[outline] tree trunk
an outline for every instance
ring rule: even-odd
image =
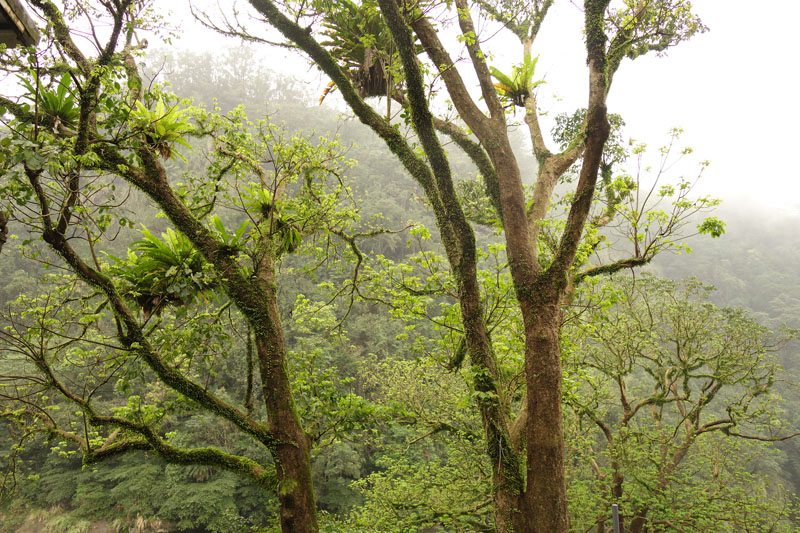
[[[289,380],[287,354],[279,316],[274,281],[274,269],[271,263],[257,269],[258,281],[266,290],[269,315],[268,319],[253,325],[264,401],[270,430],[280,443],[274,449],[272,453],[277,475],[281,525],[283,533],[315,533],[319,531],[310,463],[311,440],[304,430],[294,404]]]
[[[642,533],[645,531],[647,522],[646,517],[646,511],[639,514],[632,519],[630,529],[630,533]]]
[[[256,335],[256,344],[265,403],[268,415],[268,424],[271,431],[281,442],[273,451],[278,483],[278,494],[282,531],[286,533],[318,532],[318,528],[310,464],[310,455],[311,441],[302,428],[289,391],[289,383],[285,357],[275,353],[285,351],[272,343],[270,338],[260,335]]]
[[[500,392],[498,386],[499,375],[496,360],[486,326],[477,273],[474,240],[474,236],[466,224],[456,225],[464,234],[459,234],[463,253],[449,255],[459,259],[451,262],[459,286],[459,301],[467,346],[471,361],[475,368],[475,390],[487,395],[478,402],[485,431],[487,451],[492,467],[493,476],[495,525],[497,533],[511,533],[520,530],[519,524],[525,519],[520,511],[519,503],[524,485],[520,457],[513,445],[510,435],[510,418],[507,406],[499,402]]]
[[[523,505],[530,522],[524,531],[534,533],[565,533],[569,530],[564,463],[564,448],[561,405],[562,383],[561,356],[559,342],[559,331],[561,315],[559,291],[551,283],[538,283],[529,301],[530,311],[523,314],[527,318],[525,326],[526,334],[526,357],[527,403],[527,482]],[[522,306],[529,302],[522,301]]]
[[[612,502],[619,503],[621,501],[623,494],[624,475],[621,471],[618,461],[612,459],[611,466],[613,471],[612,478]],[[625,517],[620,513],[619,516],[619,521],[620,531],[625,531]],[[613,449],[614,443],[613,441],[608,441],[612,451],[612,455],[615,453]]]

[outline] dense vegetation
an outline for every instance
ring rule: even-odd
[[[58,75],[60,65],[30,65],[25,54],[6,58],[28,84],[22,102],[5,98],[2,196],[11,236],[2,249],[0,372],[3,528],[11,532],[25,521],[57,531],[80,531],[103,520],[113,529],[212,531],[293,530],[290,507],[302,494],[303,465],[282,452],[287,424],[309,440],[311,502],[323,531],[498,531],[497,443],[487,429],[488,411],[500,406],[511,436],[526,404],[524,318],[515,299],[498,206],[471,162],[454,144],[446,146],[459,201],[476,234],[476,277],[492,358],[492,390],[482,387],[487,369],[476,361],[465,321],[460,281],[423,187],[411,179],[368,128],[314,105],[319,96],[263,67],[252,49],[242,47],[217,58],[187,54],[149,57],[172,87],[149,84],[155,73],[109,57],[108,74],[76,65],[71,78]],[[761,232],[752,220],[769,221],[763,213],[721,212],[729,231],[718,240],[691,240],[695,253],[657,257],[645,273],[627,268],[650,263],[656,249],[686,250],[680,227],[721,233],[719,221],[690,217],[716,204],[710,199],[692,200],[688,185],[661,188],[666,213],[632,202],[631,191],[651,185],[632,178],[629,165],[647,156],[642,147],[626,148],[623,119],[610,117],[614,129],[601,165],[601,201],[593,206],[572,272],[576,280],[559,320],[565,469],[570,525],[575,531],[608,530],[610,503],[620,503],[625,527],[632,531],[793,531],[797,523],[794,495],[800,485],[800,448],[795,440],[782,440],[800,425],[797,393],[785,383],[800,371],[787,326],[798,327],[800,300],[794,222],[777,221]],[[573,197],[566,187],[576,176],[568,171],[538,235],[542,264],[554,261]],[[80,153],[81,117],[75,96],[87,82],[102,85],[104,97],[93,103],[100,126]],[[528,59],[502,90],[523,103],[534,70]],[[552,136],[567,143],[585,121],[585,112],[558,120]],[[511,138],[523,172],[534,175],[537,167],[520,138]],[[165,170],[158,192],[136,176],[137,168]],[[647,249],[630,261],[614,251],[630,237]],[[510,439],[508,452],[522,458],[527,442]],[[262,311],[247,298],[251,290],[271,305]],[[82,179],[80,192],[69,183],[73,175]],[[381,70],[400,68],[384,57]],[[276,323],[281,333],[263,332]]]

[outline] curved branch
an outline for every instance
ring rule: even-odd
[[[455,0],[459,24],[464,37],[474,70],[479,81],[483,98],[487,104],[492,119],[505,125],[505,110],[502,105],[492,82],[492,77],[485,59],[485,55],[481,49],[467,0]]]
[[[648,264],[652,260],[652,256],[648,257],[642,258],[631,258],[620,260],[604,265],[589,268],[579,273],[574,276],[574,283],[577,284],[589,277],[593,277],[605,274],[614,273],[624,269],[630,269]]]
[[[125,425],[125,429],[138,433],[143,438],[122,441],[86,454],[84,460],[85,464],[94,464],[109,458],[133,451],[151,451],[166,462],[173,464],[188,465],[192,464],[213,466],[239,474],[249,478],[264,488],[274,489],[276,485],[276,475],[273,470],[265,468],[251,459],[227,453],[215,448],[195,448],[183,449],[172,446],[160,437],[147,426],[129,423]],[[120,422],[109,419],[105,423],[114,424]],[[94,421],[104,423],[102,417]]]
[[[779,437],[764,437],[752,435],[747,435],[729,431],[727,431],[726,434],[737,437],[750,440],[755,440],[765,442],[778,442],[787,440],[795,437],[800,436],[800,432],[790,434]]]
[[[41,10],[47,20],[53,26],[53,34],[56,40],[69,57],[78,64],[83,74],[87,77],[91,75],[92,68],[90,63],[72,39],[68,28],[63,18],[62,14],[55,4],[48,0],[30,0],[32,5]]]
[[[445,83],[448,92],[460,116],[472,130],[478,133],[479,137],[489,134],[488,123],[489,119],[475,103],[470,95],[464,82],[454,63],[427,17],[418,17],[409,23],[423,45],[429,57],[437,68]]]

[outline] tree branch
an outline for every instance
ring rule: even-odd
[[[492,82],[492,77],[485,59],[485,55],[481,49],[467,0],[455,0],[459,24],[464,37],[473,68],[479,81],[483,98],[487,105],[492,119],[505,125],[505,110],[502,105]]]
[[[429,57],[437,68],[445,83],[448,92],[460,116],[466,123],[480,138],[490,133],[488,119],[481,109],[476,105],[469,93],[461,76],[429,20],[422,15],[410,22],[411,26],[423,45]]]
[[[584,280],[585,278],[614,273],[624,269],[630,269],[648,264],[652,260],[652,256],[648,257],[642,258],[628,258],[604,265],[589,268],[575,275],[574,279],[574,283],[577,284]]]

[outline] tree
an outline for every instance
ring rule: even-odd
[[[0,97],[5,128],[0,148],[1,192],[9,224],[33,235],[22,247],[28,259],[57,267],[62,272],[41,281],[41,296],[21,296],[4,318],[0,416],[30,433],[41,431],[79,449],[87,465],[135,451],[149,451],[167,462],[228,470],[278,494],[283,531],[318,531],[309,455],[315,440],[330,427],[317,425],[307,433],[292,393],[286,344],[277,301],[276,265],[307,244],[314,254],[336,249],[333,239],[355,240],[348,232],[358,220],[342,176],[347,164],[335,139],[292,136],[268,121],[250,122],[240,108],[227,114],[195,108],[157,87],[145,87],[136,63],[140,30],[156,30],[147,1],[80,2],[63,11],[50,0],[35,0],[30,3],[48,25],[48,38],[41,48],[7,52],[2,58],[5,68],[16,73],[27,91],[21,98]],[[171,415],[208,417],[271,454],[272,463],[247,452],[252,448],[206,444],[214,438],[181,440],[170,431]],[[231,398],[222,387],[209,387],[221,360],[234,354],[244,360],[245,397]],[[138,240],[120,255],[115,237],[129,238],[135,222],[160,210],[172,226],[159,236],[141,226]],[[85,16],[93,26],[95,55],[75,44],[73,22]],[[126,198],[144,195],[157,209],[126,210]],[[338,428],[342,417],[331,411],[323,422]],[[174,174],[190,156],[188,170],[179,181]],[[347,405],[353,415],[360,406],[356,398]],[[204,158],[192,156],[192,148],[204,151]]]
[[[719,309],[707,301],[711,289],[691,280],[681,283],[646,276],[632,279],[621,276],[582,287],[566,314],[562,337],[565,364],[565,433],[571,528],[580,531],[609,531],[611,503],[621,505],[624,531],[651,531],[710,528],[716,531],[764,530],[793,531],[791,496],[775,479],[778,457],[772,443],[793,436],[779,389],[782,371],[775,351],[797,332],[772,334],[739,309]],[[447,369],[448,345],[416,338],[416,350],[435,354],[412,361],[392,360],[366,362],[363,369],[372,385],[371,400],[404,409],[381,433],[381,469],[357,483],[367,502],[353,518],[357,526],[389,531],[442,527],[457,531],[493,530],[486,513],[490,498],[490,465],[477,459],[485,443],[480,419],[467,408],[475,393],[469,387],[471,368]],[[489,315],[506,315],[501,322],[490,324],[503,373],[509,372],[522,326],[510,307],[500,308],[494,304],[511,281],[506,280],[487,297]],[[502,277],[504,273],[482,270],[482,281]]]
[[[612,166],[604,166],[605,146],[610,130],[605,103],[614,75],[624,59],[663,51],[706,29],[683,0],[626,1],[613,4],[608,0],[586,0],[584,25],[590,88],[585,116],[569,137],[567,145],[557,152],[548,147],[532,87],[496,88],[482,39],[476,32],[475,16],[489,17],[521,40],[523,58],[530,58],[533,42],[553,2],[544,0],[523,4],[483,1],[471,6],[464,0],[445,5],[401,4],[387,0],[361,2],[358,9],[373,16],[356,19],[372,21],[379,12],[382,26],[391,36],[391,49],[369,55],[384,58],[393,76],[386,81],[385,93],[401,104],[414,130],[420,152],[387,117],[382,117],[361,98],[380,91],[365,92],[336,44],[327,39],[331,26],[327,21],[352,6],[350,2],[276,3],[269,0],[250,0],[254,9],[284,36],[289,46],[299,48],[329,77],[355,115],[382,139],[423,189],[433,211],[448,262],[454,278],[466,351],[475,370],[473,387],[480,395],[479,407],[486,433],[486,450],[492,465],[496,530],[565,532],[568,528],[561,404],[562,376],[559,336],[562,308],[577,283],[587,277],[648,263],[655,253],[669,247],[676,222],[668,216],[647,245],[639,246],[648,236],[635,231],[633,255],[605,265],[587,265],[581,235],[597,235],[585,226],[604,226],[603,219],[589,220],[595,192],[603,187],[602,173],[610,186]],[[447,135],[472,158],[486,185],[486,195],[502,223],[516,298],[524,324],[524,353],[527,395],[521,411],[514,417],[508,404],[503,404],[496,356],[487,326],[477,273],[475,236],[456,192],[451,167],[436,131]],[[539,165],[533,194],[526,194],[517,160],[511,148],[505,101],[510,96],[511,104],[524,103],[533,149]],[[552,254],[540,251],[540,235],[556,185],[576,162],[580,167],[562,231],[555,239]],[[479,81],[482,103],[474,98],[436,28],[437,21],[454,14],[458,21],[459,37],[469,55],[468,65]],[[425,77],[440,78],[459,119],[450,121],[434,116],[435,90]],[[355,35],[366,30],[360,26],[349,29],[356,37],[345,40],[373,47],[384,41],[371,33],[360,39]],[[245,28],[221,28],[229,33],[260,39]],[[718,233],[719,225],[713,221],[703,228]],[[365,61],[358,73],[372,67]],[[516,81],[528,82],[527,73]],[[423,48],[427,61],[419,55]]]
[[[691,279],[681,283],[648,277],[620,280],[602,287],[593,297],[601,305],[584,314],[571,326],[566,354],[567,368],[581,376],[566,402],[580,424],[585,439],[587,424],[595,425],[597,440],[575,454],[591,464],[596,478],[588,493],[603,494],[607,501],[621,504],[623,530],[637,533],[659,527],[724,530],[776,530],[786,518],[786,509],[770,495],[755,492],[760,482],[743,468],[748,458],[766,453],[762,446],[747,447],[747,443],[772,443],[799,435],[787,431],[780,410],[781,399],[774,388],[782,372],[774,353],[797,333],[792,331],[776,336],[739,309],[717,307],[707,301],[711,288]],[[607,514],[601,505],[599,515],[581,518],[581,528],[597,523],[597,532],[605,531]],[[587,509],[597,508],[583,502]]]

